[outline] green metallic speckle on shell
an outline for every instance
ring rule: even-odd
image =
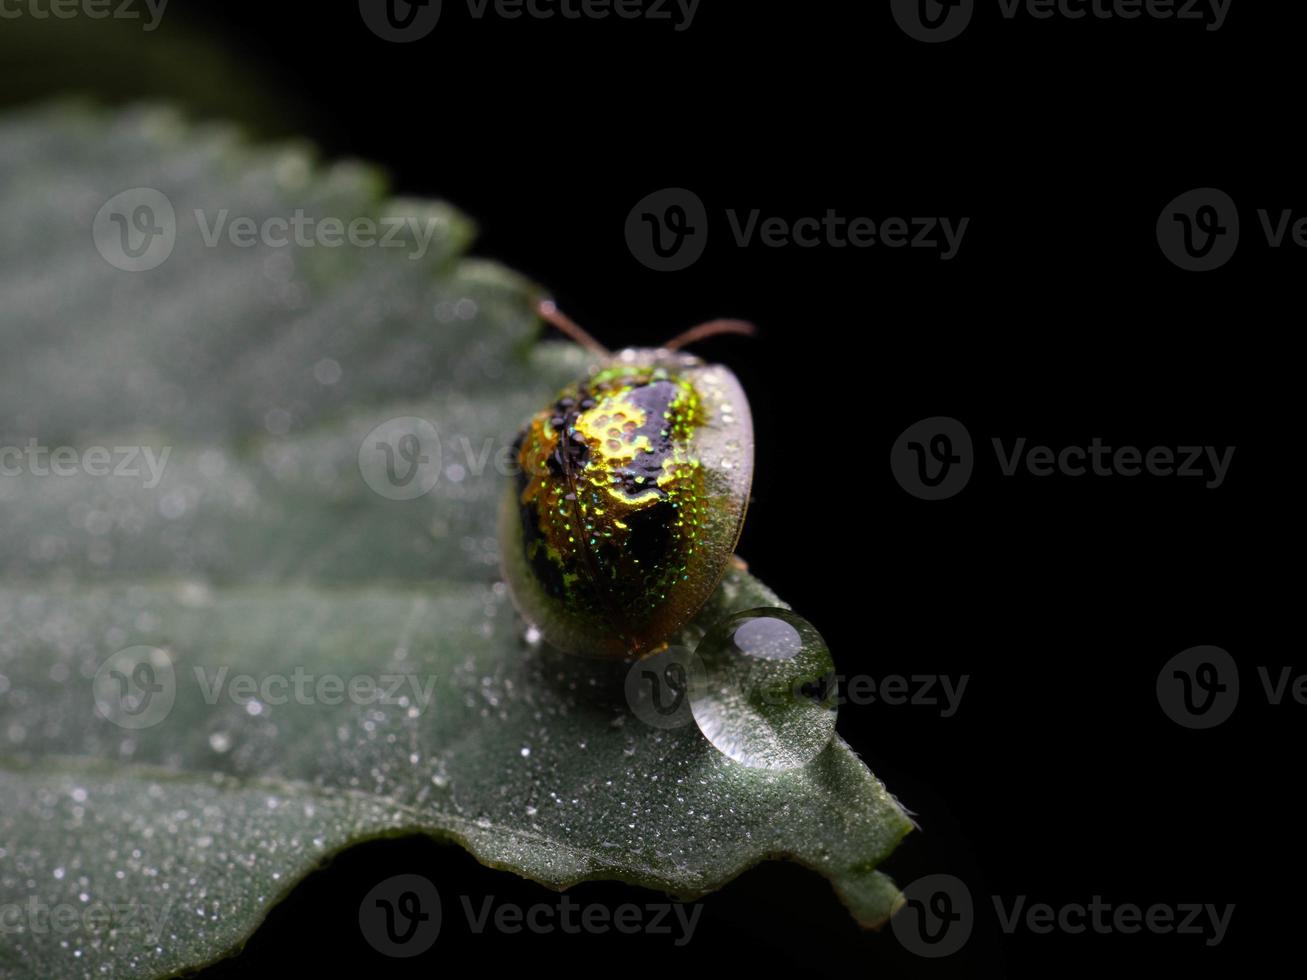
[[[747,403],[731,372],[684,354],[629,350],[560,393],[554,403],[531,418],[518,443],[520,469],[500,517],[505,574],[521,612],[555,645],[576,653],[606,656],[640,654],[658,646],[698,610],[724,572],[742,525],[752,467],[752,437]]]

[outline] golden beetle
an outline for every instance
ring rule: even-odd
[[[502,502],[499,534],[504,574],[518,609],[552,646],[581,655],[617,658],[640,656],[657,649],[695,615],[714,590],[730,562],[743,525],[753,472],[753,436],[749,405],[735,376],[723,366],[709,364],[679,349],[688,343],[721,333],[753,333],[750,324],[722,319],[695,327],[659,348],[607,351],[548,301],[540,305],[541,316],[597,356],[594,367],[530,420],[514,445],[520,469]]]

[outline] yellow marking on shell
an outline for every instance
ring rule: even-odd
[[[648,412],[628,400],[626,390],[599,398],[595,405],[577,417],[573,427],[586,441],[591,451],[591,463],[597,474],[593,483],[624,508],[636,508],[659,501],[661,495],[652,483],[647,493],[631,496],[621,487],[621,479],[615,471],[634,460],[639,453],[654,452],[648,436],[636,433],[646,422]],[[661,485],[664,480],[660,477],[657,483]]]
[[[627,496],[625,492],[620,489],[609,486],[606,492],[615,499],[620,501],[630,509],[637,509],[646,504],[654,503],[660,499],[658,492],[652,489],[647,492],[634,496]]]
[[[620,394],[601,398],[595,406],[578,416],[574,427],[586,440],[593,452],[602,458],[602,465],[607,468],[631,461],[636,453],[652,451],[648,438],[643,435],[636,436],[634,431],[644,424],[647,414]]]
[[[665,488],[679,480],[692,475],[692,471],[700,466],[699,461],[688,456],[678,447],[668,458],[663,461],[657,483],[659,487]]]

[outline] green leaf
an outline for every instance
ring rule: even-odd
[[[0,972],[41,976],[158,976],[205,964],[240,947],[277,901],[324,858],[368,838],[421,832],[462,844],[481,861],[559,889],[585,879],[617,879],[687,898],[709,893],[760,860],[787,856],[828,876],[859,922],[883,923],[898,893],[876,868],[911,826],[901,807],[839,738],[802,770],[748,769],[718,753],[691,724],[662,730],[642,723],[625,704],[625,666],[584,660],[528,644],[498,575],[495,521],[503,455],[523,420],[582,368],[581,354],[565,343],[535,344],[534,289],[502,268],[458,258],[472,231],[463,217],[439,204],[385,200],[379,177],[356,164],[317,168],[301,149],[249,149],[225,128],[194,127],[153,108],[111,116],[49,108],[0,122],[1,256],[0,447],[19,447],[0,479],[0,930]],[[160,267],[133,274],[99,254],[90,232],[101,205],[126,188],[161,191],[176,211],[176,247]],[[229,220],[286,216],[411,218],[396,247],[205,244],[205,233],[225,208]],[[402,417],[428,420],[440,433],[438,480],[428,493],[406,501],[374,490],[360,473],[360,449],[377,426]],[[96,705],[138,646],[151,648],[159,697],[133,718]],[[733,570],[680,641],[690,646],[728,612],[781,602],[749,574]],[[125,467],[119,448],[150,447],[159,469],[103,475],[95,446]],[[31,446],[70,449],[60,476],[31,461]]]

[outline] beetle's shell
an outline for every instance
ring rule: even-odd
[[[516,452],[520,470],[504,499],[500,524],[503,571],[519,611],[552,645],[583,656],[634,657],[657,647],[692,617],[715,589],[730,560],[742,527],[753,471],[753,436],[749,407],[739,383],[729,370],[683,353],[644,349],[623,351],[560,394],[556,403],[534,416],[520,436]]]

